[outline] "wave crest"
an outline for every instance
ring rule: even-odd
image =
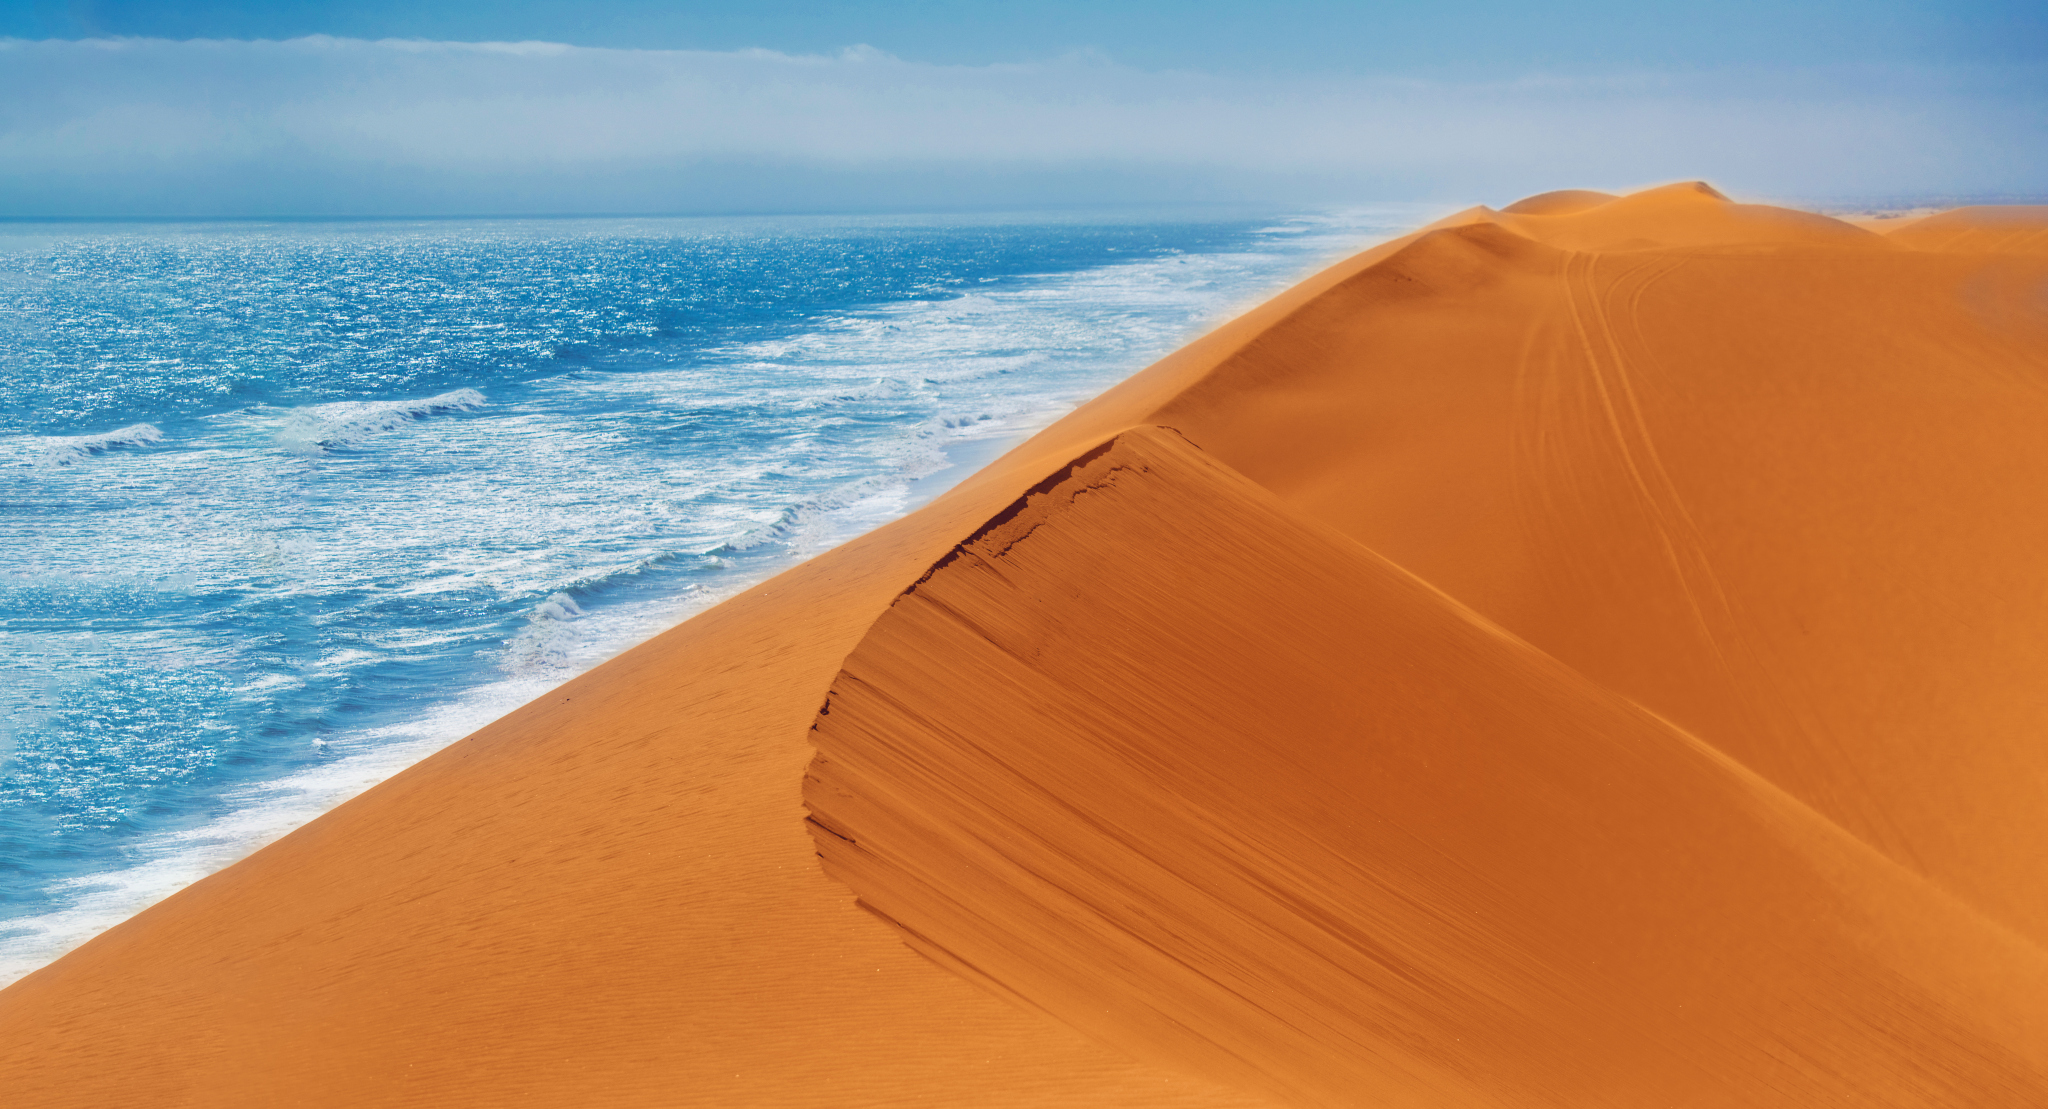
[[[332,449],[353,447],[376,435],[394,430],[428,415],[471,411],[488,404],[484,395],[474,388],[463,388],[423,399],[402,401],[364,402],[343,402],[313,406],[296,411],[278,434],[279,442],[307,453],[323,453]]]
[[[111,450],[127,447],[151,445],[162,441],[166,437],[156,426],[146,423],[138,423],[127,427],[91,435],[50,439],[45,450],[33,463],[38,466],[63,466],[74,465]]]

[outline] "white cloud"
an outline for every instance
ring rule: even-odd
[[[315,37],[284,42],[0,41],[0,212],[659,210],[1142,199],[1162,192],[1174,199],[1464,196],[1706,175],[1748,192],[1800,195],[2023,191],[2042,182],[2048,126],[2036,83],[1958,71],[1731,72],[1458,84],[1389,79],[1265,79],[1137,71],[1084,55],[1031,64],[961,67],[908,63],[862,47],[834,56],[591,49],[544,43],[371,42]]]

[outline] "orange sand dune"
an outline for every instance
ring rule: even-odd
[[[892,1107],[910,1104],[994,1106],[1257,1106],[1264,1100],[1141,1063],[981,991],[914,954],[819,871],[800,802],[809,723],[841,661],[899,590],[1022,486],[998,465],[921,512],[787,573],[592,671],[338,808],[252,857],[173,896],[0,993],[0,1106],[629,1106]]]
[[[1982,206],[1960,208],[1909,221],[1885,232],[1891,240],[1911,249],[1963,253],[2048,254],[2048,206]]]
[[[2046,1105],[2048,1092],[2048,955],[1917,879],[1707,746],[1521,642],[1342,534],[1292,513],[1268,492],[1165,430],[1135,430],[1096,451],[972,538],[897,601],[849,658],[818,720],[809,799],[827,866],[936,959],[1125,1047],[1301,1103],[1624,1105]]]
[[[1509,214],[1554,215],[1568,214],[1609,202],[1617,198],[1615,194],[1589,190],[1568,189],[1543,193],[1528,197],[1504,207],[1501,211]]]
[[[1121,384],[919,512],[777,578],[590,673],[0,992],[0,1085],[12,1105],[1363,1105],[2048,1105],[2048,704],[2039,692],[2048,650],[2048,320],[2037,214],[1966,210],[1878,233],[1681,184],[1619,198],[1572,193],[1464,213],[1322,272]]]
[[[1590,200],[1603,194],[1578,193],[1570,202],[1518,203],[1498,212],[1481,206],[1432,225],[1440,229],[1477,223],[1496,223],[1522,236],[1563,249],[1583,251],[1632,252],[1658,248],[1724,246],[1747,250],[1770,244],[1806,244],[1873,245],[1874,236],[1869,231],[1829,217],[1770,206],[1736,204],[1706,184],[1697,182],[1662,187],[1603,201]],[[1530,199],[1541,202],[1557,193]]]
[[[1332,524],[1589,677],[1684,726],[1863,839],[2034,938],[2048,943],[2048,704],[2035,693],[2048,659],[2048,434],[2048,317],[2036,291],[2048,268],[2023,258],[1913,254],[1863,232],[1788,245],[1776,237],[1791,222],[1773,215],[1753,249],[1710,246],[1607,255],[1559,250],[1483,222],[1425,235],[1277,324],[1154,413],[1308,515]],[[1680,192],[1667,205],[1675,218],[1707,203]],[[1722,210],[1699,222],[1721,230],[1742,217]],[[2003,289],[2034,304],[1999,311]]]

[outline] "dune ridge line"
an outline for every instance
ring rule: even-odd
[[[1956,941],[1999,952],[2004,974],[2048,984],[2048,962],[2026,942],[1987,924],[1775,790],[1480,619],[1342,535],[1289,520],[1264,491],[1170,435],[1128,431],[908,589],[851,656],[817,722],[806,794],[825,866],[933,960],[1141,1054],[1304,1104],[1352,1104],[1364,1089],[1384,1103],[1634,1104],[1684,1096],[1703,1104],[2029,1104],[2043,1095],[2038,1059],[2003,1043],[2044,1012],[1969,979],[1943,951]],[[1264,632],[1324,654],[1421,669],[1391,683],[1172,650],[1236,631],[1276,658],[1284,647],[1193,598],[1263,569],[1278,571],[1257,607]],[[1202,571],[1122,574],[1097,589],[1079,582],[1102,552],[1141,550],[1193,521],[1212,542],[1194,552]],[[1759,980],[1720,987],[1682,968],[1729,963],[1732,948],[1787,948],[1747,970]],[[1879,940],[1853,918],[1893,915],[1901,901],[1941,923],[1918,936]],[[1362,622],[1325,623],[1346,601],[1332,582],[1377,579]],[[1187,468],[1201,473],[1197,494],[1149,505],[1146,489]],[[1462,774],[1400,773],[1403,752],[1429,745]],[[1621,881],[1557,865],[1557,857],[1602,858],[1633,873]],[[1592,901],[1630,925],[1607,933],[1578,907]],[[1078,557],[1059,559],[1052,549],[1083,525],[1117,533],[1074,538]],[[1525,767],[1478,800],[1472,783],[1501,778],[1491,759]],[[1591,965],[1568,974],[1538,969],[1576,948]],[[1703,1035],[1747,1028],[1758,1041],[1699,1047]],[[1378,655],[1355,638],[1367,621],[1389,631]],[[2003,1006],[2005,1018],[1986,1030],[1957,1015]],[[1301,607],[1279,603],[1302,578],[1318,582]],[[1637,844],[1604,843],[1622,812]],[[1468,1057],[1445,1050],[1464,1035],[1489,1041]],[[1530,788],[1574,799],[1563,809],[1525,797]],[[1407,795],[1400,806],[1372,797],[1388,787]],[[1684,936],[1704,918],[1721,936]],[[1823,985],[1840,1012],[1815,1007]]]
[[[1570,190],[1462,212],[1333,265],[1129,378],[915,512],[772,579],[570,682],[0,991],[0,1069],[10,1105],[1204,1106],[2037,1106],[2048,1102],[2048,707],[2037,691],[2048,656],[2048,311],[2048,211],[1981,208],[1865,225],[1731,199],[1697,181],[1620,195]]]

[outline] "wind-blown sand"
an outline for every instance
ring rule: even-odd
[[[912,515],[782,575],[595,670],[0,992],[0,1082],[9,1105],[2048,1106],[2048,288],[2048,209],[1964,209],[1872,229],[1679,185],[1618,198],[1572,191],[1464,213],[1331,268],[1118,386]]]

